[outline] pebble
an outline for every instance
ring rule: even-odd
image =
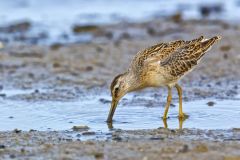
[[[182,21],[182,14],[181,13],[177,13],[171,16],[171,20],[176,23],[178,23]]]
[[[82,135],[95,135],[95,132],[90,131],[88,132],[83,132]]]
[[[97,26],[93,25],[86,25],[84,26],[80,25],[76,25],[73,27],[73,31],[76,35],[78,33],[91,32],[95,31],[99,28]]]
[[[226,52],[230,51],[231,48],[233,48],[229,45],[224,45],[220,47],[220,50]]]
[[[111,101],[103,98],[100,98],[99,101],[104,104],[111,103]]]
[[[71,128],[75,131],[86,131],[90,129],[88,126],[84,125],[80,125],[78,126],[73,126],[73,128]]]
[[[0,97],[6,97],[6,94],[2,93],[1,92]]]
[[[118,137],[112,137],[112,140],[117,141],[122,141],[122,138],[117,136]]]
[[[10,158],[14,159],[12,158],[16,158],[16,155],[12,154],[8,156],[10,156]]]
[[[0,149],[5,149],[6,147],[6,146],[1,144],[0,147]]]
[[[184,153],[188,152],[189,150],[189,149],[188,145],[184,144],[186,145],[183,145],[183,148],[179,150],[179,152]]]
[[[21,133],[21,130],[18,129],[14,129],[14,132],[17,133]]]
[[[197,145],[195,149],[195,151],[200,152],[207,152],[208,150],[207,146],[202,144],[201,145]]]
[[[209,106],[214,106],[215,104],[215,102],[211,101],[210,101],[206,104]]]
[[[164,140],[164,138],[162,137],[151,137],[150,140]]]

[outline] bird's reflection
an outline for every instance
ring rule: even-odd
[[[112,130],[114,128],[112,122],[107,122],[108,128],[110,130]]]
[[[182,129],[183,127],[183,125],[184,121],[188,118],[178,118],[179,124],[179,129]],[[114,129],[113,123],[111,122],[107,122],[108,129],[110,130]],[[164,128],[168,128],[168,122],[167,124],[168,119],[162,119],[164,127]]]
[[[188,118],[178,118],[179,124],[179,129],[182,129],[183,127],[183,125],[184,121]],[[167,120],[169,119],[162,119],[163,121],[164,128],[168,128],[168,125]]]

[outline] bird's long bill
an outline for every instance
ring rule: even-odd
[[[113,99],[112,102],[110,110],[108,115],[107,122],[110,123],[112,122],[112,119],[118,103],[119,102]]]

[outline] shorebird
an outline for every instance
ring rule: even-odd
[[[117,76],[113,79],[110,89],[111,90],[112,100],[110,111],[106,122],[111,122],[115,111],[119,101],[124,95],[130,92],[142,89],[148,87],[157,87],[166,86],[168,89],[168,94],[164,112],[163,119],[167,119],[168,110],[171,103],[172,97],[172,89],[174,86],[177,90],[179,98],[179,118],[183,118],[187,116],[183,113],[182,104],[182,89],[178,82],[183,76],[192,71],[192,70],[200,61],[205,53],[212,47],[214,43],[221,39],[221,36],[216,36],[209,39],[205,39],[202,35],[199,38],[188,41],[180,40],[173,41],[166,43],[160,43],[138,52],[132,60],[128,70],[124,73]]]

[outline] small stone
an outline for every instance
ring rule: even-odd
[[[105,36],[109,39],[112,39],[113,37],[113,33],[111,32],[106,32]]]
[[[220,47],[220,50],[226,52],[230,51],[231,47],[232,49],[231,45],[224,45]]]
[[[120,39],[130,39],[131,37],[129,33],[125,32],[121,34]]]
[[[88,132],[83,132],[82,135],[95,135],[97,133],[93,132],[90,132],[86,131]]]
[[[148,28],[147,29],[147,33],[152,36],[157,34],[156,33],[156,32],[154,28],[150,27]]]
[[[0,97],[6,97],[6,94],[2,93],[1,92]]]
[[[79,25],[75,25],[73,28],[73,32],[77,34],[77,33],[92,32],[97,30],[99,28],[97,26],[93,25],[84,25],[86,26]]]
[[[215,104],[215,102],[211,101],[210,101],[206,104],[209,106],[214,106]]]
[[[36,132],[38,130],[30,129],[29,132]]]
[[[34,78],[34,74],[32,73],[28,73],[28,77],[30,78]]]
[[[58,68],[62,65],[58,62],[54,62],[53,65],[54,68]]]
[[[225,54],[223,54],[223,58],[226,59],[228,58],[228,56],[225,52]]]
[[[85,125],[81,125],[79,126],[73,126],[72,130],[73,129],[75,131],[85,131],[91,129],[87,126]]]
[[[13,159],[14,158],[15,158],[17,157],[13,154],[12,153],[9,157]]]
[[[164,138],[162,137],[151,137],[150,140],[164,140]]]
[[[178,23],[182,21],[182,14],[181,13],[177,13],[173,15],[172,14],[171,18],[173,22]]]
[[[184,153],[188,152],[189,150],[189,149],[188,145],[184,144],[186,145],[183,145],[183,148],[179,150],[179,152]]]
[[[31,27],[31,23],[27,21],[21,21],[23,22],[18,22],[13,24],[9,24],[11,25],[5,27],[5,31],[9,33],[20,32],[24,32],[28,31]]]
[[[15,128],[13,132],[17,133],[21,133],[21,130],[17,129],[16,130]]]
[[[99,101],[104,104],[111,103],[111,101],[103,98],[100,98]]]
[[[92,145],[96,144],[92,141],[88,140],[82,143],[84,143],[84,144],[88,145]]]
[[[117,141],[122,141],[122,138],[118,136],[114,137],[116,136],[112,137],[112,140]]]
[[[176,107],[176,105],[171,103],[170,106],[172,107]]]
[[[200,152],[207,152],[208,150],[207,146],[202,144],[201,145],[197,145],[195,149],[195,151]]]
[[[0,147],[0,149],[5,149],[6,147],[6,146],[1,144]]]
[[[99,159],[97,158],[103,158],[104,154],[100,152],[97,152],[95,153],[92,154],[96,157],[95,158]]]
[[[56,50],[60,49],[63,45],[60,43],[55,43],[50,46],[50,47],[52,50]]]
[[[22,147],[20,151],[22,152],[20,153],[25,153],[25,149],[23,148]]]
[[[172,133],[176,133],[176,130],[174,129],[170,129],[171,134]]]
[[[93,69],[93,67],[92,66],[88,66],[84,69],[87,71],[92,71]]]
[[[102,52],[103,50],[101,47],[97,46],[96,49],[97,52]]]
[[[223,6],[220,4],[214,4],[212,5],[203,5],[199,7],[200,12],[203,18],[204,17],[208,17],[210,14],[214,13],[216,13],[214,14],[219,13],[223,11]]]

